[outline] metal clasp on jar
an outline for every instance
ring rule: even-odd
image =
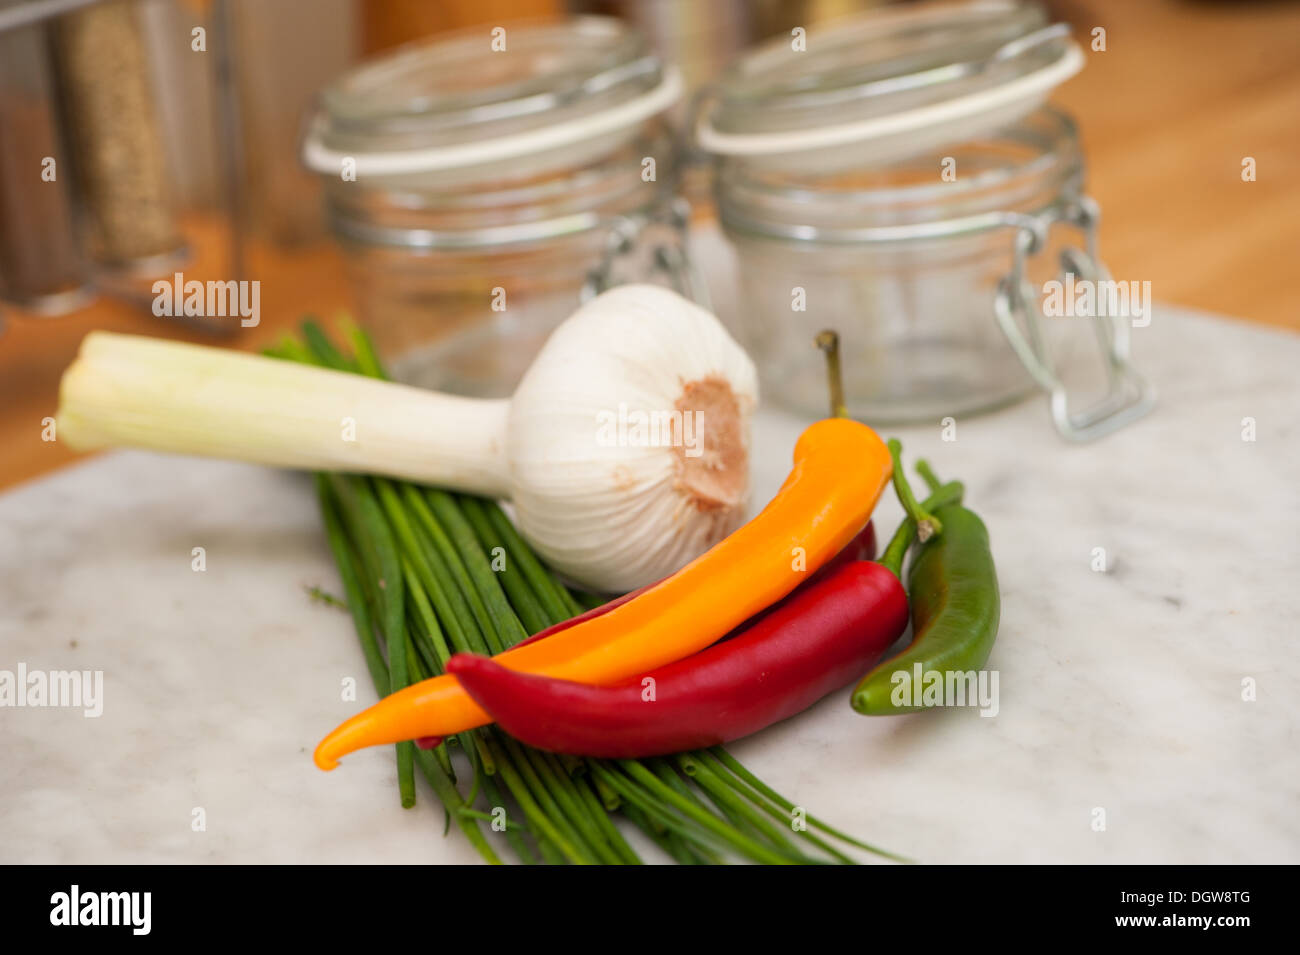
[[[618,263],[638,254],[649,256],[649,265],[637,274],[637,280],[650,280],[657,274],[662,274],[671,288],[702,307],[712,310],[706,283],[691,261],[687,246],[687,235],[691,211],[689,203],[678,196],[648,212],[621,216],[612,223],[600,261],[591,270],[581,291],[581,301],[585,302],[611,287],[622,283],[616,274]]]
[[[1103,295],[1096,296],[1097,308],[1091,318],[1105,365],[1107,392],[1101,399],[1082,411],[1072,412],[1070,395],[1046,348],[1040,323],[1045,321],[1035,292],[1026,277],[1026,260],[1046,248],[1049,229],[1058,222],[1078,229],[1084,236],[1084,248],[1069,246],[1060,253],[1062,274],[1070,273],[1100,289],[1099,282],[1109,282],[1109,275],[1097,254],[1097,223],[1100,212],[1094,200],[1085,196],[1036,216],[1012,215],[1007,222],[1016,228],[1012,271],[1001,280],[995,300],[995,315],[1012,348],[1039,386],[1048,392],[1052,418],[1059,433],[1070,441],[1085,442],[1112,432],[1147,413],[1155,404],[1155,389],[1140,376],[1130,362],[1130,326],[1128,316],[1106,313]]]

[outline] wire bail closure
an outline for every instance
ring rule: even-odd
[[[995,299],[995,313],[999,324],[1013,350],[1039,386],[1048,393],[1050,412],[1057,431],[1069,441],[1082,443],[1100,438],[1143,416],[1155,406],[1155,390],[1130,363],[1131,327],[1127,316],[1106,314],[1104,296],[1096,295],[1097,308],[1091,317],[1107,375],[1107,392],[1099,401],[1079,412],[1072,412],[1070,394],[1055,367],[1043,338],[1041,322],[1045,321],[1034,290],[1026,278],[1026,260],[1045,249],[1050,228],[1057,223],[1074,227],[1084,235],[1084,249],[1070,246],[1060,252],[1062,275],[1071,274],[1094,285],[1110,279],[1097,254],[1098,204],[1084,195],[1065,206],[1057,206],[1038,216],[1015,216],[1011,223],[1016,227],[1012,271],[1001,280]]]
[[[652,259],[652,272],[664,275],[672,289],[706,309],[712,310],[707,285],[689,257],[687,238],[692,209],[688,201],[679,197],[660,204],[651,212],[620,216],[612,222],[600,261],[589,272],[579,300],[584,303],[617,284],[612,273],[618,261],[631,255],[640,247],[644,237],[653,229],[666,227],[669,235],[649,246]]]

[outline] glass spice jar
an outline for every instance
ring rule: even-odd
[[[58,125],[53,71],[49,63],[46,27],[38,23],[0,32],[0,301],[39,315],[59,315],[83,306],[94,297],[89,284],[89,269],[77,240],[70,183],[72,175]],[[0,12],[15,6],[11,0],[0,0]]]
[[[1043,103],[1052,88],[1082,67],[1082,55],[1063,24],[1051,25],[1038,5],[983,0],[957,4],[918,4],[830,23],[807,33],[806,45],[786,39],[760,47],[734,63],[702,104],[696,125],[697,143],[715,157],[715,196],[722,228],[736,250],[741,294],[737,331],[757,362],[766,396],[810,414],[825,410],[823,358],[810,344],[817,330],[831,326],[840,332],[848,409],[872,423],[935,420],[996,408],[1040,388],[1048,392],[1053,421],[1062,435],[1078,441],[1100,436],[1147,411],[1153,393],[1128,362],[1129,321],[1122,316],[1099,316],[1091,326],[1104,358],[1086,410],[1078,411],[1078,331],[1041,318],[1038,292],[1056,260],[1079,278],[1105,278],[1096,249],[1097,206],[1084,192],[1084,163],[1074,122]]]
[[[89,247],[97,264],[111,273],[154,276],[166,273],[188,255],[175,213],[171,174],[167,166],[163,131],[148,66],[140,12],[130,0],[114,0],[67,13],[52,24],[52,36],[67,131],[75,161]]]
[[[614,19],[580,17],[444,35],[363,64],[325,88],[304,142],[304,162],[323,177],[329,226],[344,248],[361,319],[400,379],[451,393],[490,397],[509,395],[550,331],[587,297],[614,281],[660,278],[688,293],[697,289],[685,257],[685,214],[669,197],[675,149],[662,115],[681,96],[680,76],[651,55],[641,37]]]

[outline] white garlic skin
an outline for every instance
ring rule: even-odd
[[[602,592],[622,593],[670,575],[743,523],[749,497],[750,420],[758,401],[757,375],[751,360],[712,314],[668,289],[647,285],[618,286],[586,304],[552,334],[509,402],[506,451],[516,520],[525,537],[558,572]],[[665,413],[692,403],[683,397],[689,383],[702,382],[712,395],[733,396],[735,415],[697,410],[697,422],[706,440],[725,440],[731,453],[683,459],[682,440],[676,446],[620,446],[609,441],[608,422],[623,403],[628,412]],[[683,485],[683,468],[713,468],[725,493],[704,495]]]

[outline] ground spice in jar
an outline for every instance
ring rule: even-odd
[[[104,265],[120,267],[177,251],[182,243],[174,212],[163,141],[139,24],[131,0],[114,0],[61,17],[53,31],[56,60],[68,123],[68,135],[84,197],[89,240],[95,258]]]

